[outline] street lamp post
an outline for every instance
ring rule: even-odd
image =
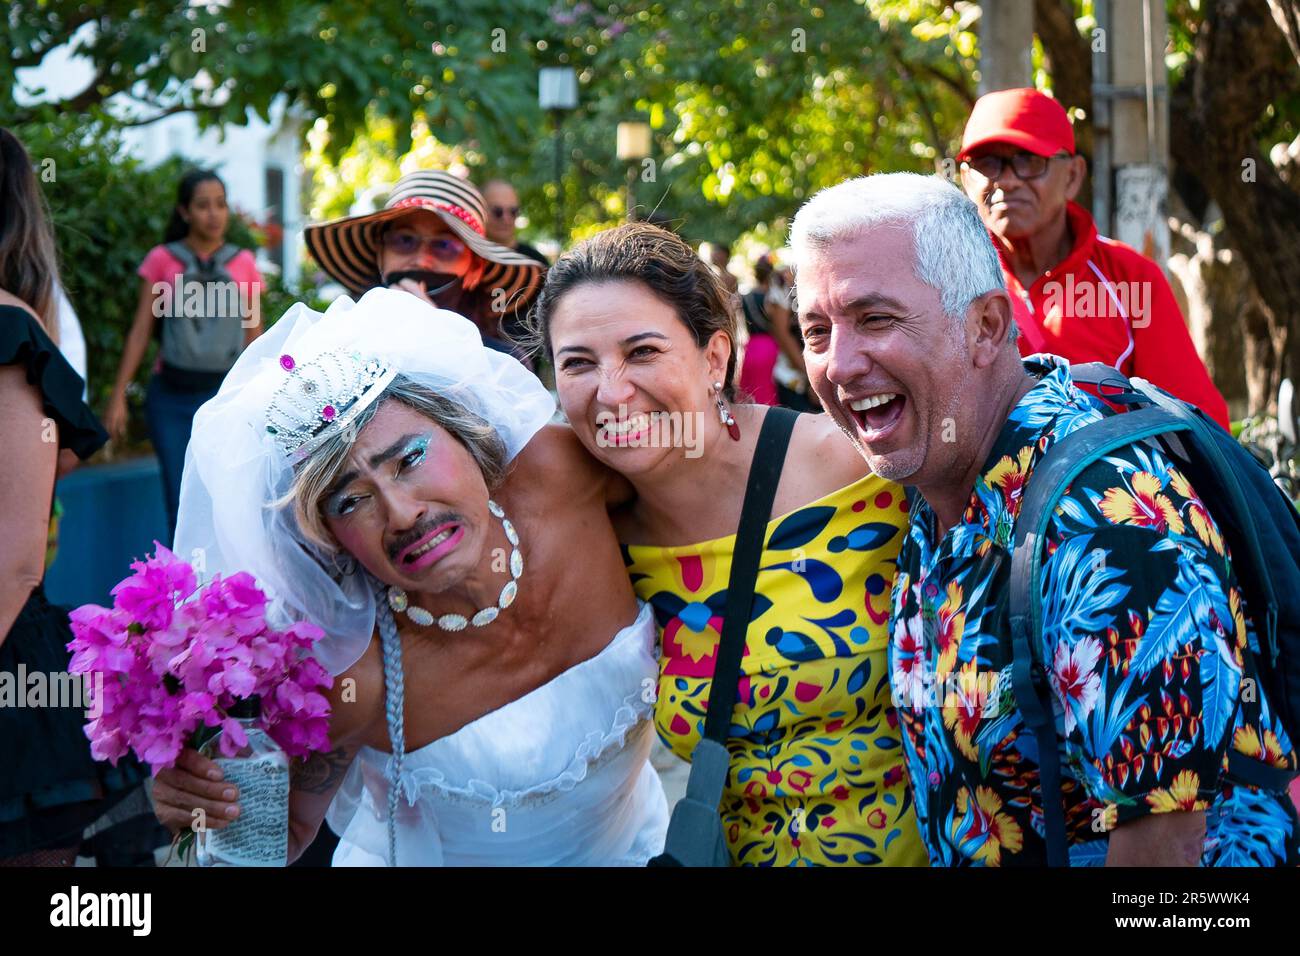
[[[556,220],[556,239],[562,250],[564,246],[564,235],[563,188],[562,115],[564,111],[575,109],[578,101],[576,72],[570,67],[544,67],[539,70],[539,104],[542,109],[550,111],[554,125],[555,178],[557,191],[555,216]]]
[[[651,129],[647,123],[640,121],[620,122],[617,127],[616,153],[618,158],[628,163],[627,171],[626,204],[628,222],[635,220],[635,194],[636,164],[650,155],[651,141]]]

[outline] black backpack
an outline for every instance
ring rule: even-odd
[[[1037,654],[1041,624],[1041,574],[1044,536],[1057,502],[1084,468],[1118,448],[1144,441],[1156,441],[1207,502],[1214,502],[1211,514],[1228,544],[1248,619],[1253,623],[1261,652],[1253,655],[1263,691],[1292,741],[1300,741],[1300,513],[1246,448],[1200,411],[1139,378],[1129,379],[1109,365],[1092,363],[1070,367],[1074,383],[1094,387],[1105,401],[1128,409],[1081,428],[1055,443],[1036,466],[1025,488],[1016,525],[1011,567],[1010,624],[1013,649],[1012,688],[1019,708],[1037,741],[1048,866],[1069,866],[1056,727],[1046,669]],[[1228,773],[1235,781],[1285,793],[1296,773],[1266,765],[1229,750]]]

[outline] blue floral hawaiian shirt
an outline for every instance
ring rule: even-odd
[[[1063,496],[1048,526],[1043,563],[1041,649],[1054,693],[1071,864],[1103,864],[1110,830],[1147,813],[1206,810],[1205,865],[1298,865],[1296,809],[1287,795],[1234,784],[1224,776],[1228,748],[1280,768],[1295,768],[1297,753],[1254,677],[1255,634],[1246,621],[1228,550],[1207,506],[1183,475],[1149,443],[1123,448],[1086,469]],[[936,542],[934,514],[918,496],[894,584],[889,667],[920,827],[933,865],[1043,865],[1046,859],[1034,735],[1024,724],[1011,691],[1008,595],[1013,531],[1026,481],[1050,444],[1102,416],[1101,403],[1074,387],[1066,361],[1041,354],[1024,361],[1038,381],[1015,406],[991,450],[962,518]]]

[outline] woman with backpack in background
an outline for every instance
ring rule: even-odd
[[[241,351],[262,331],[260,300],[262,281],[251,252],[226,242],[229,215],[224,184],[214,171],[192,169],[180,179],[176,203],[162,243],[149,251],[137,272],[141,279],[137,309],[103,421],[112,439],[121,439],[129,417],[125,392],[144,358],[151,336],[157,331],[161,344],[145,401],[146,418],[163,479],[170,537],[174,535],[182,471],[194,413],[213,396]]]

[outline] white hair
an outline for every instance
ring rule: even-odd
[[[939,176],[900,172],[858,177],[821,190],[799,209],[791,228],[790,243],[797,261],[837,240],[853,238],[875,227],[890,225],[912,225],[916,276],[939,292],[945,313],[956,321],[963,318],[972,301],[987,292],[1006,288],[998,256],[974,203],[949,182]],[[1014,324],[1008,339],[1015,340]]]

